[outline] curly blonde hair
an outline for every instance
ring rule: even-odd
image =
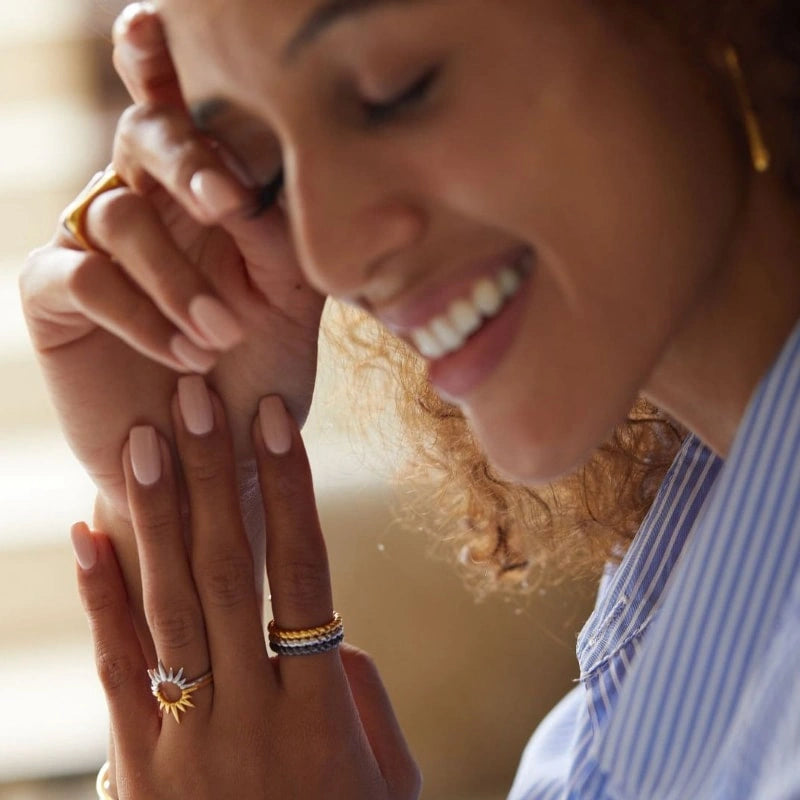
[[[336,306],[326,317],[326,332],[337,348],[346,350],[357,374],[381,377],[378,393],[384,403],[392,393],[402,425],[408,466],[404,472],[408,513],[434,533],[435,548],[455,558],[469,583],[480,593],[502,589],[520,593],[569,577],[581,578],[598,574],[605,561],[621,558],[650,507],[687,431],[641,398],[625,420],[582,468],[548,487],[535,489],[506,481],[489,465],[460,410],[438,398],[428,382],[424,362],[406,345],[386,332],[366,315]],[[800,193],[800,0],[649,0],[635,10],[645,10],[670,29],[706,69],[724,94],[728,90],[713,63],[715,44],[734,42],[745,68],[755,104],[773,149],[774,166],[794,193]],[[729,98],[732,124],[740,124],[734,96]],[[631,7],[630,0],[606,0],[624,8]]]

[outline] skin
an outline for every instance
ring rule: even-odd
[[[207,123],[211,133],[230,144],[255,175],[268,173],[279,149],[286,169],[285,201],[302,270],[319,292],[361,303],[378,316],[399,298],[457,278],[477,254],[492,255],[519,244],[531,245],[537,256],[523,323],[500,366],[477,388],[458,400],[492,461],[513,478],[535,483],[554,478],[580,463],[624,416],[638,391],[665,408],[725,455],[748,398],[799,314],[797,210],[770,179],[751,179],[739,132],[705,73],[656,26],[639,17],[612,18],[600,8],[580,2],[448,0],[383,4],[337,21],[287,60],[284,47],[317,4],[277,2],[208,3],[206,13],[189,13],[185,0],[162,0],[160,6],[187,101],[224,100],[229,108]],[[379,100],[402,89],[432,62],[444,65],[428,99],[375,128],[358,113],[360,99]],[[242,125],[251,131],[247,142],[234,143]]]
[[[255,451],[248,435],[258,398],[279,393],[299,421],[310,403],[317,327],[323,294],[359,304],[381,318],[463,281],[473,263],[525,245],[537,254],[520,324],[501,362],[480,384],[457,398],[493,462],[517,481],[539,483],[580,465],[643,392],[725,456],[751,392],[800,315],[800,248],[797,204],[771,176],[753,177],[735,113],[724,105],[720,81],[647,19],[569,0],[424,0],[375,4],[338,22],[286,59],[285,48],[316,4],[310,0],[161,1],[160,6],[177,72],[153,26],[137,25],[118,35],[115,61],[136,103],[120,122],[113,164],[131,187],[98,197],[87,214],[87,233],[108,255],[80,252],[63,234],[32,256],[21,281],[30,329],[68,438],[100,488],[96,526],[110,533],[126,579],[127,595],[101,541],[99,565],[82,573],[99,653],[106,659],[109,645],[126,651],[128,684],[139,687],[130,668],[135,637],[120,640],[98,602],[113,588],[121,616],[134,611],[140,660],[152,665],[159,632],[148,621],[187,602],[177,591],[143,599],[137,564],[142,536],[131,524],[131,508],[147,509],[147,498],[131,492],[129,462],[118,457],[130,426],[147,422],[180,447],[180,425],[168,412],[179,365],[166,345],[178,330],[209,354],[207,374],[230,414],[229,474],[238,470],[241,483],[219,480],[228,496],[246,493],[244,529],[260,531],[259,516],[275,513],[248,495],[255,479]],[[221,298],[242,326],[243,340],[230,348],[211,348],[186,314],[190,300],[200,293]],[[434,63],[442,67],[425,100],[378,124],[365,124],[363,102],[381,102],[404,90]],[[282,160],[287,180],[279,206],[253,218],[254,187],[270,179]],[[340,712],[363,746],[360,726],[391,718],[384,699],[358,703]],[[387,749],[372,741],[342,790],[347,797],[377,778],[372,760]],[[303,556],[320,589],[328,587],[324,555],[277,550],[269,559],[273,571]],[[198,202],[192,178],[205,169],[228,186],[213,209]],[[292,626],[318,625],[328,613],[289,602],[283,606]],[[419,780],[398,738],[403,788],[387,796],[415,795]],[[192,127],[184,101],[201,110],[203,127],[229,154],[224,158]],[[192,556],[192,581],[201,595],[213,581]],[[309,527],[290,513],[281,532],[285,542]],[[270,702],[248,708],[255,723],[267,719]],[[141,317],[129,314],[131,298],[152,303]],[[208,764],[223,786],[231,785],[224,765]],[[300,502],[283,503],[284,510],[312,504],[308,485]],[[205,515],[217,519],[227,511],[210,501]],[[105,670],[110,703],[119,688]],[[145,257],[158,231],[170,234]],[[205,649],[200,647],[196,673],[206,670]],[[158,488],[180,504],[173,484]],[[119,314],[102,304],[122,298]],[[134,775],[142,752],[127,761]],[[159,577],[145,566],[145,585]],[[207,451],[205,468],[220,454]],[[265,783],[253,775],[256,795]]]

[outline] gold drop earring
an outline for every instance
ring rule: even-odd
[[[750,149],[753,166],[757,173],[766,173],[770,168],[772,160],[771,152],[764,138],[760,121],[755,111],[750,93],[742,70],[738,52],[733,45],[729,44],[725,46],[724,55],[725,65],[733,82],[740,105]]]

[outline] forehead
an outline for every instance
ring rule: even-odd
[[[184,93],[189,102],[212,95],[229,96],[232,86],[241,83],[241,76],[256,71],[260,74],[271,72],[269,66],[277,61],[280,44],[304,15],[310,13],[316,0],[158,0],[157,5]]]
[[[262,70],[265,78],[272,68],[288,61],[308,43],[335,23],[344,20],[355,20],[362,13],[383,6],[412,4],[416,0],[158,0],[157,6],[164,22],[171,49],[185,91],[189,96],[198,84],[224,84],[226,79],[236,81],[246,75],[252,82],[254,70]]]

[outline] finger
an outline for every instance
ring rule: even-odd
[[[165,442],[151,426],[140,426],[132,430],[122,456],[130,507],[141,567],[144,610],[158,656],[167,669],[184,670],[184,677],[191,681],[209,672],[210,664],[202,610],[192,576],[186,547],[177,486],[169,452]],[[210,710],[212,691],[207,687],[192,695],[191,701],[197,709]],[[193,710],[189,718],[198,722],[204,716]],[[183,721],[178,711],[172,711],[176,721]]]
[[[231,166],[237,163],[197,130],[193,120],[184,108],[158,103],[141,103],[128,108],[120,118],[115,139],[113,162],[115,168],[130,186],[141,192],[147,192],[153,179],[166,188],[171,195],[202,224],[210,225],[238,212],[251,214],[255,200],[253,187],[242,185],[252,181],[240,166],[235,174]]]
[[[214,296],[214,291],[178,248],[151,203],[125,188],[102,193],[89,207],[86,217],[86,231],[96,245],[110,253],[125,272],[146,294],[170,322],[199,348],[228,350],[242,341],[244,334],[241,324],[222,302]]]
[[[138,103],[155,102],[180,106],[184,104],[177,75],[159,17],[150,3],[142,2],[128,5],[116,20],[113,29],[114,50],[113,59],[116,70],[134,101]]]
[[[287,412],[281,398],[273,396],[261,400],[253,435],[258,462],[259,478],[264,505],[267,540],[267,570],[275,622],[281,629],[298,630],[326,625],[333,617],[332,594],[326,548],[318,520],[309,465],[297,425]],[[319,677],[321,669],[328,680],[343,676],[337,650],[321,654],[280,657],[280,670],[283,680],[303,679],[316,671]]]
[[[20,281],[20,289],[31,338],[38,349],[47,350],[77,341],[100,327],[127,343],[130,347],[143,355],[179,372],[208,372],[216,362],[217,355],[197,347],[167,321],[149,300],[120,272],[118,267],[102,254],[49,245],[31,254]]]
[[[421,787],[421,776],[401,729],[388,694],[375,664],[367,653],[344,643],[341,648],[341,658],[362,725],[374,755],[393,797],[418,797]]]
[[[257,597],[253,559],[243,525],[233,448],[223,408],[218,397],[209,393],[204,380],[198,376],[188,376],[180,379],[173,409],[174,427],[184,480],[188,491],[191,526],[192,570],[203,610],[217,692],[229,686],[241,689],[242,663],[254,668],[247,674],[262,675],[257,664],[268,661]]]
[[[104,536],[92,534],[84,523],[79,523],[72,528],[72,541],[76,556],[79,590],[83,606],[87,614],[94,646],[97,669],[108,705],[116,752],[123,757],[149,752],[157,739],[160,726],[158,720],[157,709],[146,683],[146,666],[133,623],[121,573],[110,541]]]
[[[62,293],[70,302],[72,315],[77,308],[90,321],[109,332],[143,355],[179,372],[190,371],[204,373],[209,371],[217,362],[217,354],[197,346],[176,328],[155,305],[120,269],[118,265],[102,254],[80,252],[69,258],[65,252],[54,254],[53,261],[66,268],[65,280],[67,292]]]

